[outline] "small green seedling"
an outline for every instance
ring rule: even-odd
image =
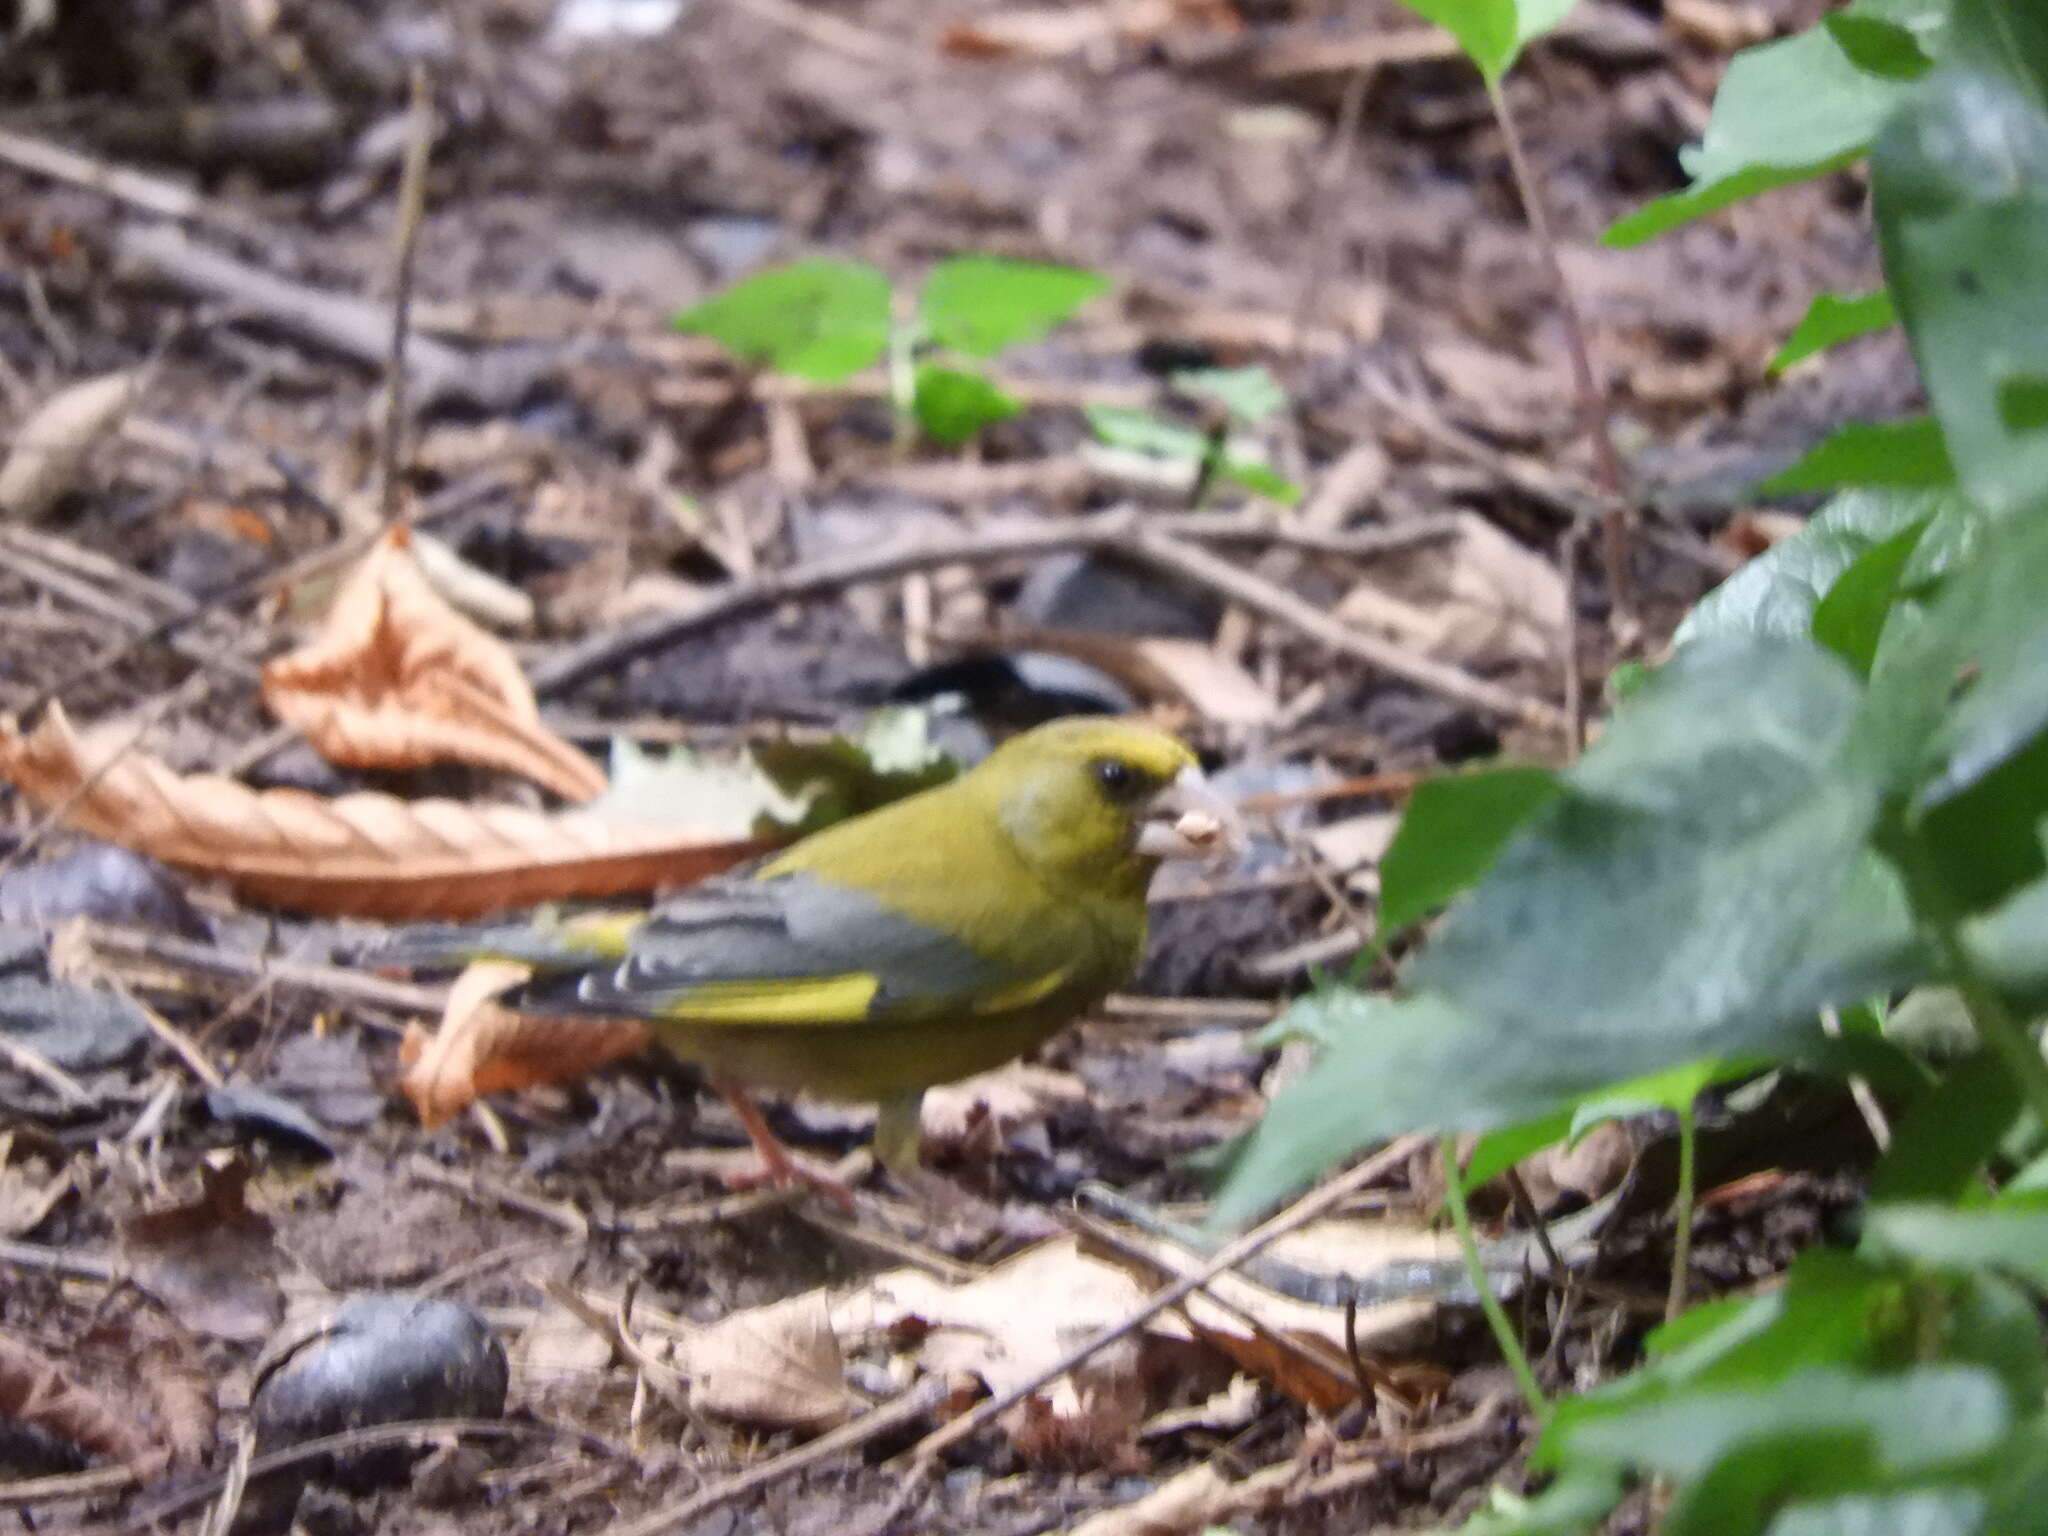
[[[1105,278],[1085,270],[970,254],[943,261],[927,277],[913,319],[899,324],[887,275],[865,263],[810,259],[761,272],[675,318],[678,330],[711,337],[748,361],[820,383],[838,383],[887,358],[893,402],[933,442],[950,447],[967,442],[985,427],[1017,415],[1020,404],[978,371],[939,359],[987,360],[1048,333],[1109,286]]]
[[[1253,427],[1277,414],[1287,404],[1284,390],[1263,366],[1232,369],[1210,368],[1177,372],[1170,381],[1176,394],[1219,408],[1224,422],[1210,432],[1140,409],[1099,405],[1087,407],[1087,416],[1098,440],[1110,446],[1173,465],[1192,467],[1198,494],[1219,482],[1233,482],[1254,493],[1291,504],[1300,498],[1300,489],[1269,466],[1261,446],[1252,438],[1230,431],[1230,425]]]

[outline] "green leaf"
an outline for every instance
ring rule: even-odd
[[[1592,1529],[1621,1500],[1624,1480],[1615,1469],[1587,1464],[1569,1467],[1533,1499],[1508,1495],[1497,1483],[1491,1491],[1493,1507],[1480,1511],[1457,1529],[1457,1536],[1580,1536]]]
[[[1661,1110],[1679,1114],[1690,1108],[1708,1086],[1750,1075],[1758,1069],[1757,1062],[1709,1059],[1682,1064],[1582,1098],[1574,1110],[1569,1131],[1574,1141],[1600,1122]]]
[[[1261,364],[1233,369],[1215,368],[1185,370],[1173,374],[1170,381],[1175,389],[1191,397],[1215,402],[1240,421],[1254,425],[1281,412],[1287,405],[1287,394],[1268,369]]]
[[[2048,117],[2022,88],[1999,77],[1944,68],[1929,77],[1886,129],[1873,153],[1874,204],[1887,277],[1957,472],[1971,496],[1996,513],[2036,502],[2048,480],[2048,418],[2022,407],[2039,398],[2048,378]]]
[[[1852,64],[1867,74],[1904,81],[1914,80],[1931,68],[1933,63],[1913,33],[1907,28],[1873,16],[1843,13],[1823,17],[1822,22]]]
[[[1935,1365],[1876,1375],[1831,1367],[1809,1367],[1759,1387],[1689,1388],[1637,1402],[1623,1399],[1594,1413],[1558,1417],[1563,1455],[1662,1472],[1682,1479],[1699,1478],[1736,1449],[1787,1437],[1849,1440],[1858,1450],[1852,1458],[1818,1456],[1776,1490],[1782,1495],[1804,1488],[1839,1492],[1842,1478],[1912,1476],[1950,1467],[1992,1449],[2012,1424],[2003,1384],[1991,1372],[1969,1367]]]
[[[1927,529],[1926,520],[1911,525],[1864,552],[1851,567],[1838,578],[1814,611],[1811,628],[1813,638],[1850,664],[1860,675],[1868,675],[1885,624],[1901,586],[1907,564]]]
[[[2026,92],[2038,106],[2048,110],[2048,15],[2031,0],[1955,0],[1953,20],[1948,30],[1953,42],[1949,60],[1966,68],[1999,74]]]
[[[1816,1031],[1816,1009],[1861,1000],[1911,973],[1910,928],[1896,880],[1862,849],[1877,795],[1841,758],[1858,691],[1840,662],[1802,641],[1688,646],[1618,713],[1601,739],[1565,777],[1565,790],[1530,816],[1489,873],[1410,970],[1420,995],[1398,1003],[1338,990],[1295,1006],[1314,1013],[1333,1045],[1306,1077],[1282,1093],[1248,1142],[1216,1207],[1216,1222],[1236,1223],[1357,1148],[1413,1128],[1475,1132],[1553,1114],[1590,1090],[1706,1057],[1777,1051]]]
[[[1412,10],[1450,31],[1466,54],[1490,81],[1496,83],[1504,76],[1526,44],[1556,26],[1572,8],[1575,0],[1404,0]]]
[[[711,337],[742,358],[820,382],[838,382],[877,362],[887,346],[890,332],[890,291],[887,278],[875,268],[862,264],[815,259],[763,271],[675,318],[677,330]]]
[[[1845,573],[1872,549],[1933,518],[1954,504],[1954,496],[1873,489],[1846,491],[1832,500],[1800,531],[1751,560],[1698,603],[1679,627],[1673,642],[1681,647],[1715,636],[1744,635],[1795,637],[1809,635],[1816,606]]]
[[[1775,375],[1826,349],[1896,324],[1898,316],[1888,289],[1880,289],[1872,293],[1853,296],[1825,292],[1815,297],[1798,326],[1769,364],[1769,371]]]
[[[1908,1258],[1934,1269],[1957,1271],[1996,1269],[2018,1274],[2037,1285],[2048,1285],[2048,1197],[2030,1193],[2003,1199],[1995,1205],[1965,1209],[1936,1203],[1872,1204],[1863,1215],[1864,1242],[1878,1252]]]
[[[905,705],[880,708],[868,717],[857,736],[836,735],[821,741],[783,739],[756,742],[750,750],[753,761],[781,790],[797,799],[805,811],[792,830],[804,835],[957,777],[961,766],[932,739],[930,715],[923,707]]]
[[[2048,881],[2034,881],[2014,893],[2000,906],[1965,925],[1966,944],[1990,979],[2007,995],[2021,1000],[2032,1015],[2048,1011]]]
[[[1964,1488],[1931,1488],[1889,1493],[1846,1496],[1824,1502],[1798,1504],[1784,1510],[1768,1527],[1767,1536],[1971,1536],[1982,1529],[1987,1500],[1984,1494]]]
[[[1895,1124],[1892,1142],[1872,1175],[1871,1200],[1890,1202],[1960,1198],[1971,1188],[2019,1115],[2023,1105],[2017,1083],[1999,1058],[1981,1052],[1959,1063]]]
[[[1383,939],[1452,899],[1485,873],[1516,830],[1562,789],[1558,777],[1549,770],[1530,767],[1501,767],[1443,776],[1421,784],[1413,794],[1399,827],[1380,864],[1381,894],[1378,931]]]
[[[1477,1139],[1461,1171],[1461,1182],[1467,1191],[1475,1190],[1507,1169],[1545,1148],[1563,1141],[1571,1134],[1572,1110],[1562,1110],[1539,1118],[1488,1131]]]
[[[1692,184],[1687,190],[1658,200],[1611,226],[1602,238],[1610,246],[1632,245],[1743,198],[1841,168],[1863,154],[1885,120],[1913,89],[1911,83],[1860,69],[1831,30],[1817,26],[1805,33],[1745,50],[1733,60],[1717,92],[1704,142],[1680,158]],[[1849,14],[1901,20],[1913,6],[1865,4],[1852,7]]]
[[[1763,481],[1756,489],[1766,495],[1786,495],[1858,486],[1922,489],[1955,485],[1957,476],[1944,441],[1940,424],[1929,416],[1882,423],[1848,423],[1823,440],[1794,464]]]
[[[1089,405],[1085,413],[1098,438],[1109,445],[1165,460],[1201,464],[1211,456],[1214,446],[1209,435],[1194,428],[1166,421],[1147,411],[1124,407]],[[1259,494],[1290,504],[1299,499],[1300,489],[1261,461],[1252,445],[1232,438],[1225,443],[1213,473]]]
[[[1859,699],[1854,679],[1838,661],[1808,644],[1716,642],[1686,647],[1612,721],[1600,741],[1567,776],[1567,792],[1536,814],[1409,972],[1409,981],[1568,1059],[1584,1054],[1572,1092],[1609,1080],[1716,1054],[1738,1055],[1783,1044],[1789,1028],[1805,1033],[1815,1008],[1870,996],[1901,962],[1908,928],[1897,887],[1869,861],[1863,845],[1877,808],[1877,787],[1844,755]]]
[[[938,265],[928,279],[921,296],[920,315],[929,338],[939,345],[974,357],[991,358],[1011,347],[1039,338],[1070,318],[1086,301],[1108,290],[1110,282],[1100,274],[1078,269],[978,255],[952,258]]]
[[[967,442],[986,426],[1016,416],[1021,408],[1015,399],[979,375],[921,362],[916,368],[913,410],[923,431],[934,443],[950,447]]]

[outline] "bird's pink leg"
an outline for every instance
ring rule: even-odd
[[[781,1188],[809,1188],[824,1194],[850,1214],[855,1208],[854,1195],[845,1183],[798,1160],[775,1135],[756,1105],[738,1083],[714,1074],[710,1083],[731,1107],[761,1159],[761,1169],[727,1176],[727,1183],[738,1190],[766,1184]]]

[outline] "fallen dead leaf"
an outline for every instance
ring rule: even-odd
[[[834,1331],[832,1310],[823,1294],[814,1292],[734,1313],[679,1343],[680,1367],[688,1375],[691,1405],[709,1414],[753,1424],[813,1431],[828,1429],[850,1418],[858,1402],[846,1384],[840,1342]]]
[[[64,1366],[23,1340],[0,1334],[0,1416],[36,1427],[86,1451],[123,1463],[139,1476],[149,1476],[167,1461],[167,1449],[116,1397],[87,1388],[67,1372]]]
[[[103,436],[120,420],[134,397],[139,378],[132,370],[87,379],[61,390],[33,412],[15,432],[11,450],[0,468],[0,520],[33,521],[43,516],[75,483],[87,456]]]
[[[1297,1468],[1287,1464],[1266,1468],[1235,1483],[1210,1462],[1187,1469],[1134,1502],[1098,1513],[1069,1530],[1066,1536],[1189,1536],[1236,1517],[1268,1510],[1282,1501],[1288,1487],[1299,1479]]]
[[[192,1466],[202,1463],[213,1448],[219,1408],[213,1375],[208,1369],[198,1341],[167,1312],[133,1291],[119,1294],[78,1341],[81,1349],[117,1358],[124,1368],[124,1383],[135,1389],[132,1401],[154,1436],[167,1446],[176,1464]]]
[[[921,1103],[922,1140],[930,1147],[943,1149],[959,1146],[984,1124],[998,1131],[1043,1118],[1058,1106],[1086,1103],[1088,1091],[1079,1076],[1019,1060],[985,1073],[926,1090]]]
[[[16,1130],[0,1133],[0,1237],[23,1237],[36,1229],[74,1187],[74,1177],[67,1168],[44,1172],[41,1160],[28,1153],[16,1155]]]
[[[568,800],[584,803],[604,791],[605,772],[587,756],[540,724],[536,700],[516,660],[503,644],[452,608],[429,584],[414,557],[408,531],[400,526],[381,537],[342,585],[314,642],[265,665],[262,688],[267,706],[334,763],[356,768],[391,770],[453,760],[522,774]]]
[[[1360,583],[1338,603],[1341,617],[1385,632],[1430,654],[1460,661],[1549,661],[1563,644],[1567,606],[1565,581],[1556,566],[1474,513],[1460,513],[1457,538],[1385,561],[1371,582]]]
[[[398,1083],[429,1130],[447,1121],[480,1096],[572,1079],[645,1047],[651,1038],[646,1026],[632,1021],[541,1017],[514,1012],[497,1004],[494,999],[531,975],[529,966],[505,961],[482,961],[468,967],[451,986],[438,1029],[430,1036],[416,1026],[408,1029],[399,1056],[406,1069]]]
[[[246,1205],[247,1163],[229,1156],[200,1165],[201,1186],[197,1196],[131,1214],[119,1223],[122,1248],[136,1284],[158,1300],[191,1331],[245,1343],[265,1338],[284,1314],[284,1296],[278,1280],[285,1258],[274,1242],[271,1221]]]
[[[65,824],[192,872],[225,878],[245,898],[307,913],[400,920],[469,918],[554,900],[594,898],[683,886],[767,850],[771,840],[703,833],[684,826],[613,821],[583,809],[548,814],[507,806],[476,807],[449,800],[404,801],[374,792],[326,798],[296,790],[256,791],[220,775],[179,775],[152,757],[81,738],[54,704],[34,731],[23,734],[11,720],[0,719],[0,774],[44,810],[60,808]]]

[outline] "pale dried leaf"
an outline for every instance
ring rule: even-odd
[[[1297,1470],[1288,1463],[1266,1468],[1234,1483],[1210,1462],[1180,1473],[1130,1504],[1099,1512],[1068,1531],[1066,1536],[1191,1536],[1236,1517],[1266,1511],[1283,1502],[1288,1486],[1297,1480]]]
[[[439,1027],[430,1038],[416,1027],[408,1031],[400,1053],[406,1069],[398,1083],[429,1129],[444,1123],[481,1095],[572,1079],[644,1047],[650,1039],[647,1027],[634,1021],[543,1017],[514,1012],[496,1004],[495,998],[529,977],[530,967],[507,961],[482,961],[468,967],[451,986]]]
[[[991,1071],[925,1090],[921,1104],[922,1140],[931,1147],[951,1147],[962,1143],[976,1127],[990,1122],[999,1130],[1039,1120],[1058,1107],[1086,1103],[1086,1085],[1073,1074],[1022,1061],[1013,1061]]]
[[[951,24],[941,33],[940,49],[954,57],[1048,60],[1122,39],[1139,44],[1153,42],[1174,22],[1180,6],[1176,0],[1127,0],[1115,5],[1072,7],[1015,6]]]
[[[817,1431],[845,1422],[857,1404],[845,1381],[843,1356],[832,1323],[832,1311],[822,1293],[809,1293],[734,1313],[681,1342],[681,1365],[689,1377],[691,1405],[716,1416],[754,1424]]]
[[[1241,666],[1209,645],[1185,639],[1150,637],[1131,642],[1141,664],[1157,673],[1170,690],[1210,721],[1223,726],[1250,727],[1269,725],[1278,717],[1278,701]]]
[[[316,641],[264,666],[264,700],[281,719],[298,728],[321,754],[344,766],[375,769],[408,768],[455,760],[522,774],[572,801],[590,801],[606,786],[599,765],[541,725],[534,697],[515,658],[501,643],[450,607],[424,578],[406,530],[398,527],[381,537],[339,589]]]
[[[529,631],[535,620],[535,603],[524,591],[470,563],[449,546],[428,534],[413,532],[412,549],[418,568],[430,587],[455,608],[478,621],[506,631]]]
[[[557,1302],[539,1311],[519,1337],[510,1355],[521,1395],[529,1399],[545,1387],[602,1376],[611,1366],[615,1352],[614,1343],[570,1308]]]
[[[557,900],[606,897],[685,885],[767,850],[766,840],[709,836],[685,827],[610,822],[581,809],[551,815],[509,806],[477,807],[449,800],[407,802],[372,792],[326,798],[295,790],[257,791],[218,775],[178,775],[158,760],[105,743],[86,744],[54,704],[34,731],[23,735],[11,720],[0,719],[0,774],[44,810],[60,807],[66,825],[190,871],[225,878],[247,899],[307,913],[400,920],[465,918]]]
[[[1538,1152],[1517,1165],[1533,1202],[1540,1211],[1552,1211],[1570,1195],[1589,1205],[1619,1187],[1634,1166],[1640,1151],[1638,1133],[1628,1121],[1604,1121],[1590,1130],[1575,1143],[1559,1142]]]
[[[88,454],[103,436],[117,424],[134,397],[139,376],[130,370],[81,381],[57,393],[32,413],[17,429],[5,463],[0,465],[0,520],[34,521],[44,515],[75,484]]]

